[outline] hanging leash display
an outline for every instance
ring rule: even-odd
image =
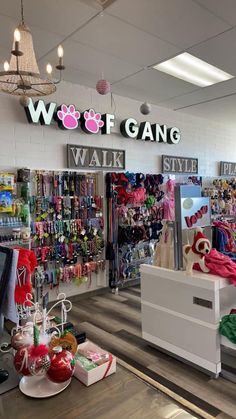
[[[42,295],[44,288],[60,287],[60,283],[68,284],[72,282],[78,285],[85,283],[91,288],[93,280],[96,281],[97,274],[104,269],[103,257],[104,241],[104,225],[102,209],[103,205],[103,197],[97,194],[97,174],[81,174],[76,172],[36,171],[31,176],[33,184],[31,189],[36,193],[30,197],[31,227],[31,237],[32,249],[36,256],[39,267],[34,279],[38,294]]]

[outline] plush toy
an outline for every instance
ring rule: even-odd
[[[22,228],[21,231],[22,240],[25,241],[29,240],[30,238],[30,228],[28,227],[24,227],[26,228]]]
[[[185,245],[183,248],[183,254],[186,261],[186,273],[190,275],[192,275],[192,270],[195,263],[199,264],[202,271],[206,273],[210,272],[209,271],[205,264],[205,255],[209,253],[211,249],[211,245],[209,240],[207,238],[202,232],[201,228],[197,228],[193,243],[192,245]]]
[[[225,211],[226,215],[230,215],[232,212],[232,207],[233,209],[232,204],[231,202],[227,200],[225,203]]]
[[[136,212],[135,209],[131,208],[129,208],[127,212],[127,217],[128,225],[133,226],[135,225],[134,216]]]

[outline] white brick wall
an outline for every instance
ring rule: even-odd
[[[97,94],[94,89],[68,83],[59,84],[57,93],[53,96],[45,98],[45,103],[54,100],[59,104],[64,103],[74,103],[81,111],[93,107],[98,111],[103,113],[108,112],[115,113],[117,122],[116,130],[112,135],[96,136],[84,134],[81,130],[71,131],[62,131],[55,125],[51,126],[29,125],[24,110],[19,104],[18,98],[11,97],[0,93],[0,170],[18,167],[26,167],[38,169],[65,169],[65,144],[70,143],[126,149],[126,166],[128,171],[139,171],[153,173],[158,173],[161,169],[161,155],[165,154],[195,157],[199,157],[199,174],[209,176],[217,176],[218,161],[223,160],[236,161],[235,132],[215,123],[155,106],[152,107],[152,113],[147,117],[142,116],[139,111],[140,103],[129,98],[114,96],[116,110],[111,109],[111,99],[109,95],[104,97]],[[146,120],[179,127],[182,133],[182,139],[178,146],[154,143],[146,143],[122,137],[119,132],[119,121],[132,116],[139,121]],[[60,287],[61,292],[65,289],[68,296],[80,293],[106,285],[105,276],[99,283],[93,275],[91,289],[86,284],[76,288],[73,284]],[[55,290],[51,295],[51,299],[55,299],[56,295]]]
[[[31,168],[65,169],[65,144],[72,143],[121,148],[126,150],[126,166],[128,170],[158,173],[161,169],[161,155],[165,154],[195,157],[199,157],[199,174],[209,176],[216,176],[218,172],[218,162],[221,160],[236,161],[235,132],[226,126],[207,120],[193,117],[182,113],[176,112],[156,106],[152,106],[152,113],[146,117],[141,115],[139,111],[140,103],[129,98],[114,96],[116,110],[111,109],[111,96],[101,96],[93,89],[68,83],[61,83],[55,95],[45,98],[45,103],[54,100],[59,104],[64,103],[74,103],[81,111],[93,106],[99,112],[113,112],[116,116],[117,125],[112,135],[89,135],[82,133],[80,129],[73,131],[62,131],[55,125],[51,126],[29,125],[24,110],[19,104],[18,99],[4,94],[0,94],[0,169],[25,166]],[[144,143],[136,140],[126,139],[119,134],[119,121],[131,116],[140,121],[148,119],[152,122],[165,123],[169,126],[176,126],[180,128],[182,133],[182,141],[177,145],[172,145],[153,143]]]

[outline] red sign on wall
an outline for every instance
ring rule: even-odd
[[[211,225],[211,215],[209,198],[201,197],[197,198],[181,198],[181,211],[182,229],[188,229],[198,227],[205,227]]]

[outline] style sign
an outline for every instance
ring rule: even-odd
[[[236,176],[236,163],[232,162],[227,162],[221,161],[220,164],[220,176]]]
[[[198,198],[181,198],[181,219],[182,229],[188,229],[198,227],[205,227],[211,225],[211,214],[210,199],[207,197],[200,197]]]
[[[121,170],[125,169],[125,150],[120,150],[94,147],[90,147],[78,145],[67,145],[67,165],[69,169],[80,169],[84,168],[95,169],[108,169]]]
[[[56,102],[51,102],[46,105],[42,99],[34,103],[30,97],[28,105],[24,108],[29,123],[45,125],[50,125],[56,122],[59,128],[66,130],[72,130],[81,129],[87,134],[111,134],[116,122],[114,114],[102,114],[91,108],[82,112],[81,112],[72,104],[62,104],[58,106]],[[180,128],[174,127],[169,128],[165,125],[161,125],[157,123],[152,124],[148,121],[142,122],[139,124],[137,120],[133,118],[129,118],[120,122],[120,134],[127,138],[144,141],[171,144],[178,144],[181,138]]]
[[[183,157],[176,156],[162,155],[162,173],[169,173],[190,174],[198,174],[198,159],[195,158]]]

